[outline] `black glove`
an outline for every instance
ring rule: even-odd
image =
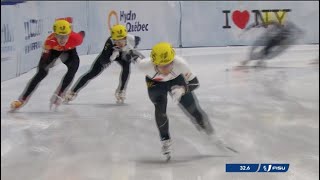
[[[127,54],[126,52],[124,59],[129,62],[134,62],[138,59],[136,58],[145,58],[142,54],[135,50],[130,50]]]
[[[111,61],[105,61],[101,62],[100,60],[100,64],[101,64],[103,69],[107,68],[111,63]]]
[[[134,48],[137,48],[138,44],[140,43],[141,39],[139,36],[135,36],[135,44]]]
[[[81,31],[77,34],[80,34],[84,39],[85,35],[85,31]]]

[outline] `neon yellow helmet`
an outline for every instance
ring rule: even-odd
[[[153,46],[150,57],[154,65],[166,65],[170,63],[174,60],[175,55],[175,51],[170,43],[165,42],[161,42]]]
[[[55,34],[62,35],[67,35],[71,33],[72,29],[71,25],[68,21],[64,20],[59,20],[55,21],[55,22],[53,26],[53,30]]]
[[[111,29],[111,37],[113,40],[117,40],[125,38],[127,35],[127,30],[125,26],[118,24],[119,25],[114,25]]]

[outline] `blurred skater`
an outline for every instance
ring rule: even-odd
[[[257,61],[255,66],[265,66],[265,61],[273,58],[279,55],[296,42],[296,40],[300,38],[302,34],[302,30],[299,29],[296,25],[291,22],[287,21],[281,24],[277,21],[270,21],[256,25],[252,25],[246,28],[246,32],[252,28],[263,27],[268,28],[265,33],[254,42],[252,47],[250,51],[248,59],[241,62],[239,66],[245,66],[251,61]]]

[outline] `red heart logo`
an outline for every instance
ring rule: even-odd
[[[232,13],[232,17],[234,24],[238,26],[239,28],[244,29],[249,20],[249,13],[246,9],[245,11],[241,12],[237,10]]]

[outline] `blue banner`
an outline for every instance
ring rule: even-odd
[[[16,4],[25,2],[27,0],[1,0],[1,5],[16,5]]]
[[[226,172],[287,172],[289,168],[289,164],[226,164]]]

